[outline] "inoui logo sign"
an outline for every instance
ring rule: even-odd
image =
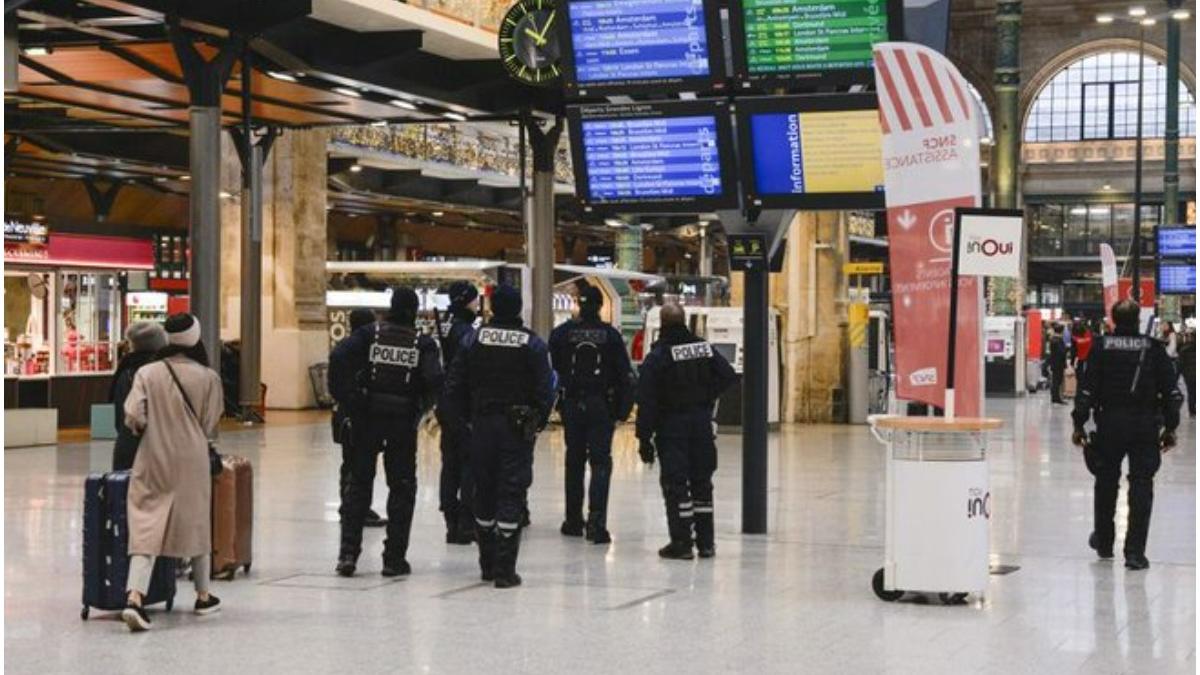
[[[959,274],[965,276],[1006,277],[1020,277],[1020,263],[1023,227],[1023,220],[1020,216],[991,214],[962,213],[959,218],[959,244],[958,248]]]
[[[999,255],[1011,255],[1014,248],[1013,242],[1000,242],[993,238],[981,239],[977,239],[967,242],[966,252],[970,254],[980,254],[987,257],[993,257]]]

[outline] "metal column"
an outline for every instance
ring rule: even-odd
[[[1017,200],[1020,133],[1019,123],[1020,67],[1020,34],[1022,5],[1020,1],[1002,1],[998,2],[996,12],[997,50],[994,85],[997,98],[997,114],[994,132],[996,136],[992,161],[996,204],[996,208],[1016,208]]]
[[[1179,212],[1179,68],[1181,48],[1180,21],[1170,17],[1167,21],[1166,89],[1165,137],[1164,156],[1164,206],[1163,223],[1171,225],[1182,223]],[[1168,0],[1168,4],[1172,12],[1179,9],[1183,0]]]
[[[219,371],[221,346],[220,333],[220,171],[221,97],[236,57],[242,50],[243,40],[233,36],[211,60],[205,60],[197,51],[190,35],[181,28],[178,17],[167,17],[167,32],[181,66],[189,92],[190,227],[189,231],[191,243],[189,297],[191,312],[199,319],[204,344],[211,367]]]
[[[767,506],[768,476],[768,388],[769,384],[768,325],[769,270],[765,267],[744,272],[744,325],[742,434],[743,440],[742,512],[742,532],[749,534],[763,534],[767,532],[768,510]]]
[[[262,179],[264,156],[264,148],[259,144],[247,141],[243,167],[241,255],[239,395],[239,403],[245,420],[262,421],[252,409],[259,404],[261,375],[262,293]]]
[[[533,188],[528,210],[527,237],[527,260],[531,274],[531,329],[546,339],[553,327],[553,286],[555,255],[554,161],[562,126],[562,118],[557,119],[553,127],[543,130],[531,117],[525,118],[533,161]]]

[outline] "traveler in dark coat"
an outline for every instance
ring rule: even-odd
[[[112,464],[113,471],[132,469],[140,438],[131,431],[125,422],[124,407],[125,401],[133,385],[134,377],[138,369],[154,360],[156,352],[167,346],[167,334],[160,323],[151,321],[139,321],[130,325],[126,332],[126,338],[130,344],[132,351],[121,359],[115,372],[109,394],[109,400],[114,406],[114,416],[117,438],[114,445]]]
[[[1065,372],[1067,365],[1068,350],[1064,335],[1064,327],[1060,324],[1055,324],[1049,343],[1049,367],[1051,375],[1051,393],[1052,403],[1067,404],[1063,397],[1063,387]]]
[[[440,447],[442,463],[440,476],[439,499],[446,527],[446,544],[471,545],[475,540],[475,526],[472,510],[474,488],[470,468],[470,442],[465,430],[443,420],[446,405],[440,401],[437,412],[441,433]],[[443,371],[448,372],[463,340],[473,331],[479,307],[478,291],[470,282],[458,281],[449,288],[451,324],[441,342]]]
[[[332,424],[334,441],[339,443],[342,449],[342,460],[339,473],[339,488],[340,504],[339,513],[344,513],[348,507],[349,488],[354,455],[353,446],[353,428],[355,423],[346,407],[336,395],[346,396],[354,389],[359,373],[349,372],[339,364],[339,368],[330,367],[327,373],[329,380],[329,390],[334,396],[335,403],[332,416]],[[377,318],[372,310],[359,308],[351,311],[349,318],[349,331],[351,335],[360,328],[373,323]],[[369,507],[363,526],[370,527],[384,527],[388,522]],[[367,503],[371,503],[373,495],[373,484],[364,485]],[[339,344],[349,339],[348,335]]]

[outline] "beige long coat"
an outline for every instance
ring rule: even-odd
[[[196,410],[203,428],[191,416],[175,383],[163,361],[147,364],[138,370],[124,408],[126,423],[141,439],[133,467],[127,502],[130,554],[163,555],[174,557],[191,557],[211,553],[211,482],[207,438],[214,438],[223,409],[221,382],[216,372],[182,355],[167,357]]]

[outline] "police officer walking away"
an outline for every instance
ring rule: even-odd
[[[469,439],[463,430],[443,419],[445,404],[438,405],[438,420],[441,427],[441,465],[439,499],[446,526],[446,543],[468,545],[474,542],[475,525],[471,510],[473,495],[473,485],[471,480]],[[449,288],[451,324],[441,341],[443,369],[448,371],[465,337],[473,331],[479,305],[477,289],[470,282],[456,281]]]
[[[350,415],[363,422],[353,428],[354,457],[347,509],[342,518],[340,551],[336,571],[343,576],[353,576],[361,549],[362,530],[369,503],[370,487],[374,481],[377,455],[382,452],[389,493],[387,502],[388,520],[381,573],[385,576],[407,575],[411,569],[406,557],[416,494],[416,453],[418,424],[423,411],[440,389],[442,374],[437,345],[432,338],[418,334],[415,324],[419,301],[415,292],[404,286],[393,290],[390,312],[384,320],[360,328],[335,348],[330,357],[331,371],[359,373],[354,391],[350,397]]]
[[[713,408],[718,398],[736,379],[736,374],[727,361],[706,342],[694,335],[686,326],[684,309],[674,304],[667,304],[661,310],[662,331],[640,367],[637,399],[638,411],[636,426],[640,457],[648,464],[654,461],[656,443],[661,462],[661,481],[671,542],[658,552],[662,558],[687,560],[693,558],[693,523],[695,530],[695,544],[701,558],[715,556],[712,476],[718,465],[712,425]]]
[[[537,432],[544,427],[554,401],[554,384],[547,347],[540,337],[522,326],[520,292],[509,286],[499,286],[492,295],[493,320],[465,339],[448,375],[446,388],[447,416],[454,425],[470,424],[471,468],[475,484],[474,514],[476,519],[481,579],[494,582],[496,589],[518,586],[522,580],[515,570],[519,549],[520,524],[525,512],[526,493],[532,481],[532,455]]]
[[[353,395],[359,373],[333,369],[332,363],[327,373],[329,390],[335,401],[332,416],[332,429],[334,441],[342,446],[342,460],[339,473],[339,491],[340,503],[339,514],[347,513],[350,478],[353,461],[353,428],[356,423],[348,412],[349,400]],[[375,314],[369,309],[354,309],[349,316],[349,329],[351,334],[358,329],[375,321]],[[369,508],[364,523],[368,527],[381,527],[386,525],[386,520],[381,518],[374,510]],[[367,486],[367,504],[372,502],[373,484]]]
[[[566,514],[560,530],[563,535],[577,537],[585,535],[585,523],[582,517],[585,463],[592,469],[588,494],[587,539],[597,544],[607,544],[612,540],[606,526],[607,502],[612,469],[612,441],[615,424],[628,418],[633,405],[635,379],[621,334],[611,325],[601,320],[602,294],[596,287],[587,284],[578,295],[579,317],[563,323],[550,334],[549,348],[563,395],[560,403],[566,448],[565,484]]]
[[[1125,567],[1133,571],[1150,567],[1145,552],[1153,500],[1153,479],[1161,463],[1161,455],[1175,445],[1175,430],[1179,423],[1179,410],[1182,400],[1173,366],[1162,343],[1140,334],[1138,328],[1139,306],[1128,298],[1116,304],[1112,311],[1115,327],[1114,334],[1101,337],[1093,347],[1072,415],[1074,423],[1073,443],[1082,447],[1086,441],[1084,427],[1094,412],[1097,428],[1094,467],[1094,528],[1088,543],[1102,559],[1112,558],[1115,535],[1114,520],[1122,461],[1127,455],[1129,459],[1128,527],[1124,546]]]

